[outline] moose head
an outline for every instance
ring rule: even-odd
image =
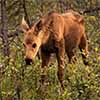
[[[36,24],[32,24],[32,27],[29,27],[29,26],[23,17],[21,25],[22,30],[24,33],[24,39],[23,44],[25,48],[26,52],[25,50],[26,54],[25,52],[25,58],[26,64],[30,65],[37,54],[37,52],[38,52],[40,47],[42,43],[43,33],[44,35],[42,28],[42,20],[39,20]]]

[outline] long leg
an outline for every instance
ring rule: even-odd
[[[77,60],[75,54],[76,50],[75,52],[75,48],[73,49],[69,49],[71,50],[66,51],[68,56],[69,62],[69,63],[73,63],[71,62],[75,63]]]
[[[47,66],[48,66],[50,58],[50,54],[46,52],[41,52],[42,63],[41,67],[43,68]]]
[[[56,42],[57,50],[56,54],[58,63],[58,73],[57,71],[58,78],[60,82],[62,88],[64,89],[63,83],[64,77],[64,69],[65,63],[64,65],[65,60],[64,62],[65,52],[65,44],[63,38],[60,42]]]
[[[41,74],[40,78],[39,82],[40,80],[40,85],[37,86],[39,86],[37,90],[37,92],[41,97],[43,100],[44,100],[44,95],[46,94],[45,90],[47,87],[48,86],[44,84],[47,82],[47,78],[46,75],[47,77],[46,72],[47,74],[46,69],[47,65],[48,66],[50,58],[50,53],[48,53],[43,50],[41,50],[41,58],[42,62],[41,69]]]
[[[41,78],[42,84],[45,80],[45,76],[46,78],[45,74],[46,68],[48,66],[50,58],[50,53],[49,53],[42,51],[41,50],[41,55],[42,63],[41,67],[42,73]]]
[[[88,62],[86,58],[88,57],[88,45],[86,35],[84,34],[81,39],[79,46],[80,50],[81,50],[82,54],[83,61],[85,65],[88,65]]]

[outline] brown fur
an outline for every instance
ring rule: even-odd
[[[81,51],[84,51],[84,53],[82,53],[83,60],[86,65],[86,59],[85,61],[86,56],[88,53],[88,48],[86,40],[86,36],[84,26],[84,20],[83,16],[82,16],[78,13],[71,10],[65,13],[61,14],[55,12],[51,12],[47,15],[42,18],[35,24],[34,24],[32,28],[29,28],[27,24],[23,18],[22,24],[22,28],[25,34],[24,40],[24,44],[26,48],[26,58],[30,59],[34,59],[40,47],[41,51],[42,67],[43,68],[48,65],[50,58],[51,53],[55,53],[57,58],[58,64],[58,78],[60,82],[62,87],[63,87],[63,83],[64,69],[64,62],[65,52],[67,53],[69,60],[69,62],[74,61],[75,52],[76,48],[78,48],[79,47]],[[36,47],[32,47],[34,43],[35,45],[36,43]],[[29,30],[26,30],[27,29]]]

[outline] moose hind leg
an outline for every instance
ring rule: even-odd
[[[88,45],[86,37],[86,35],[84,34],[81,39],[79,46],[80,49],[82,53],[83,63],[86,65],[88,65],[87,56],[88,58]]]
[[[68,56],[69,62],[70,64],[73,63],[75,64],[77,61],[76,54],[75,56],[76,49],[74,48],[75,49],[70,49],[66,51],[66,52]]]

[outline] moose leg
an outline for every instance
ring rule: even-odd
[[[41,52],[41,56],[42,62],[41,69],[42,73],[41,78],[41,82],[44,83],[46,75],[45,76],[46,70],[47,65],[48,66],[50,58],[50,54],[46,52],[42,51]]]
[[[56,42],[57,44],[56,43],[57,48],[56,57],[57,55],[58,67],[58,73],[57,71],[58,78],[60,82],[62,89],[64,89],[63,83],[64,77],[64,65],[65,67],[64,63],[64,59],[65,55],[64,56],[65,52],[65,47],[64,40],[59,41],[61,42]]]
[[[86,58],[88,57],[88,44],[86,40],[87,40],[86,37],[86,35],[84,34],[81,39],[79,46],[80,50],[81,50],[82,54],[83,61],[85,65],[88,65],[88,62]]]
[[[69,63],[73,63],[71,62],[75,63],[77,60],[75,54],[75,49],[70,49],[72,50],[67,51],[68,59],[69,59]]]

